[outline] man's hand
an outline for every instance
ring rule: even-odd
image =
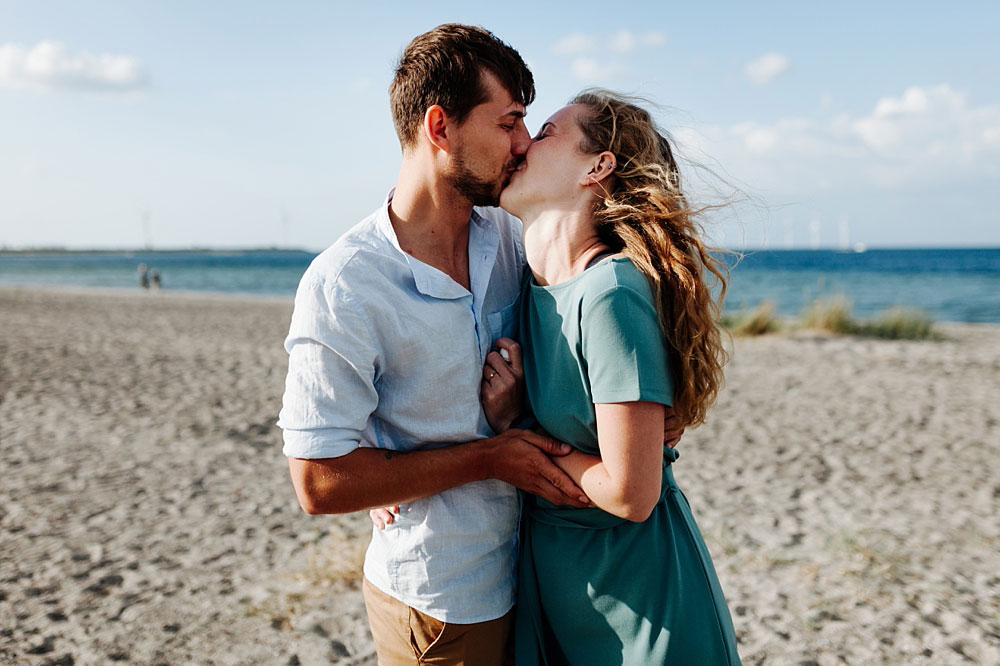
[[[548,456],[565,456],[573,450],[570,446],[545,435],[526,430],[509,429],[500,435],[459,446],[478,446],[483,448],[483,456],[487,462],[486,478],[502,480],[523,490],[539,496],[556,505],[567,505],[580,508],[592,505],[585,493]],[[369,516],[375,526],[382,529],[394,522],[399,513],[399,505],[370,509]]]
[[[571,447],[550,437],[527,430],[510,429],[500,435],[478,442],[482,446],[487,447],[490,464],[488,477],[504,481],[557,505],[568,505],[580,508],[590,505],[589,497],[548,457],[566,455],[572,451]]]
[[[501,338],[495,343],[499,351],[491,351],[487,356],[483,371],[483,377],[481,385],[481,400],[486,418],[494,432],[501,433],[509,428],[512,423],[523,413],[525,395],[521,348],[519,344],[508,338]],[[508,360],[501,353],[506,353]]]
[[[665,411],[664,428],[664,434],[663,439],[665,448],[675,448],[679,442],[686,428],[679,426],[679,420],[672,407],[666,407]]]

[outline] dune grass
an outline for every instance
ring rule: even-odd
[[[850,302],[842,296],[834,297],[818,298],[807,305],[800,314],[800,326],[807,329],[820,330],[838,334],[854,334],[857,330],[857,322],[852,318]]]
[[[806,329],[821,330],[833,333],[892,340],[939,340],[942,336],[935,328],[933,319],[925,312],[912,308],[896,307],[880,312],[870,320],[858,320],[853,317],[851,304],[844,296],[817,299],[805,307],[800,318],[801,326]]]
[[[935,329],[933,320],[927,313],[910,308],[896,307],[881,313],[869,322],[863,322],[860,326],[860,335],[885,339],[930,340],[938,340],[942,338],[941,334]]]
[[[850,335],[890,340],[940,340],[943,336],[936,330],[934,319],[928,314],[915,308],[895,307],[881,312],[871,319],[857,319],[853,316],[851,302],[843,296],[817,298],[803,309],[797,322],[791,328],[824,331],[839,335]],[[775,332],[784,328],[781,318],[775,314],[775,303],[766,301],[753,308],[724,314],[719,323],[732,334],[738,336],[757,336]]]
[[[741,336],[758,336],[778,331],[781,327],[780,322],[775,315],[775,304],[771,301],[765,301],[749,311],[741,311],[731,314],[725,314],[719,322],[734,335]]]

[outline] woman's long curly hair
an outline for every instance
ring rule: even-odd
[[[681,189],[679,173],[667,134],[659,129],[649,113],[635,103],[643,101],[601,89],[590,89],[576,96],[570,103],[584,106],[588,110],[579,116],[579,125],[585,138],[580,148],[586,155],[611,151],[617,160],[612,179],[606,182],[604,199],[596,205],[594,216],[599,238],[613,249],[627,255],[647,278],[655,296],[660,324],[669,345],[669,356],[675,387],[673,410],[685,426],[703,424],[708,408],[714,403],[723,384],[723,366],[728,359],[717,324],[728,278],[727,266],[713,257],[701,238],[702,230],[695,218],[706,209],[692,209]],[[714,300],[706,281],[711,275],[720,285],[718,300]]]

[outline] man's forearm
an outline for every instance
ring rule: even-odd
[[[359,448],[342,457],[311,460],[288,458],[293,486],[303,510],[311,514],[344,513],[411,502],[471,482],[487,479],[497,479],[543,497],[553,503],[586,506],[590,501],[563,471],[558,468],[548,456],[560,456],[570,452],[570,447],[553,439],[527,430],[510,429],[495,437],[441,448],[406,452],[367,448]]]
[[[489,474],[483,441],[434,449],[405,452],[361,447],[343,457],[309,460],[289,458],[289,465],[296,494],[304,511],[311,514],[344,513],[414,501],[463,484],[488,478]]]

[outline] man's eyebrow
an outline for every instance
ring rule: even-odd
[[[526,112],[523,110],[512,110],[504,114],[504,117],[512,117],[515,119],[522,119],[526,116]]]

